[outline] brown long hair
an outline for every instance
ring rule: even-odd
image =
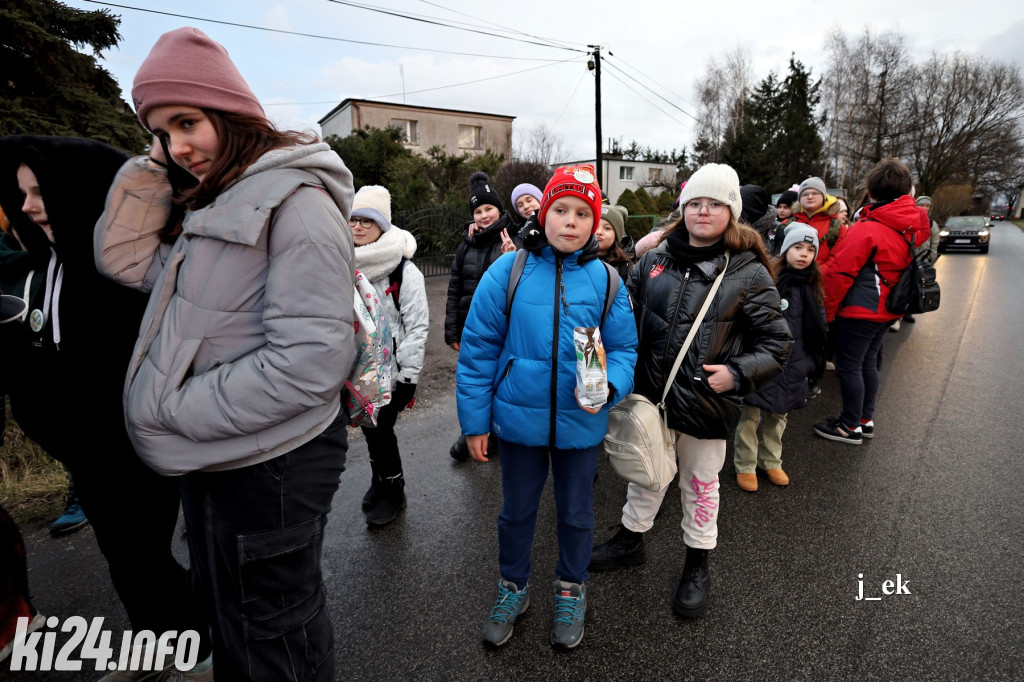
[[[734,254],[744,251],[751,251],[771,274],[772,270],[771,260],[765,247],[763,239],[757,231],[738,220],[730,214],[730,222],[722,236],[728,249]],[[681,226],[685,229],[685,219],[681,214],[678,219],[665,227],[661,234],[659,244],[665,240],[667,236]]]
[[[297,145],[306,145],[318,142],[319,138],[312,132],[280,131],[264,118],[210,109],[201,109],[215,127],[220,144],[219,154],[212,162],[209,170],[197,186],[183,195],[182,202],[192,211],[213,203],[217,196],[240,177],[245,170],[269,150]]]

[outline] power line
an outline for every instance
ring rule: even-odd
[[[479,17],[427,0],[420,0],[422,3],[436,7],[456,14],[474,19],[478,21],[482,21],[503,31],[541,40],[554,44],[558,44],[566,46],[573,45],[571,42],[561,40],[542,37],[514,29],[509,28],[495,22]],[[582,43],[577,43],[581,48],[585,45]]]
[[[436,18],[412,15],[344,0],[327,0],[332,3],[410,20],[418,22],[471,32],[478,35],[483,35],[556,49],[585,53],[585,50],[562,46],[551,43],[527,40],[476,29],[445,22]]]
[[[526,69],[470,81],[417,90],[367,97],[360,99],[383,99],[400,95],[415,94],[474,84],[516,75],[561,64],[581,61],[583,57],[574,57]],[[264,106],[301,106],[319,104],[336,104],[338,99],[324,101],[308,102],[290,102],[260,103]]]
[[[584,77],[588,72],[588,70],[583,70],[577,83],[573,91],[559,115],[551,127],[552,130],[557,129],[557,126],[573,99]]]
[[[370,97],[365,99],[382,99],[390,97],[395,97],[404,94],[415,94],[479,83],[515,75],[570,62],[575,62],[580,61],[583,57],[574,57],[552,64],[546,64],[517,71],[465,82],[417,90]]]
[[[616,55],[609,53],[614,58],[625,65],[663,90],[692,106],[696,107],[697,105],[685,97],[682,96],[647,75],[639,69]]]
[[[680,125],[687,125],[656,105],[613,73],[609,72],[608,74],[646,102],[651,106],[665,115]]]
[[[653,89],[639,81],[634,77],[612,64],[608,65],[638,85],[642,87],[667,103],[671,106],[694,120],[699,122],[698,118],[689,112],[675,104]],[[620,79],[615,78],[624,84]]]
[[[524,57],[495,55],[461,52],[381,43],[298,32],[227,21],[174,13],[107,2],[100,0],[83,0],[84,2],[131,10],[209,23],[232,26],[275,33],[340,42],[371,46],[475,57],[531,61],[542,61],[555,63],[559,60]]]

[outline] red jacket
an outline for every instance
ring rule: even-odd
[[[930,221],[924,210],[918,207],[911,196],[905,195],[889,203],[870,205],[861,211],[861,219],[851,227],[845,239],[837,244],[824,277],[826,316],[830,323],[836,316],[883,322],[901,317],[886,310],[885,302],[889,292],[889,284],[894,285],[910,262],[911,256],[908,242],[913,235],[915,246],[927,242],[930,236]]]
[[[821,208],[811,216],[802,211],[794,214],[793,220],[814,227],[818,233],[819,243],[816,258],[816,262],[823,275],[827,272],[830,260],[835,249],[841,244],[849,229],[845,224],[841,226],[834,244],[830,247],[826,240],[831,222],[835,218],[828,214],[828,209],[838,200],[830,195]]]

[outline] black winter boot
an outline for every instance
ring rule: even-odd
[[[683,571],[673,602],[673,612],[678,616],[684,618],[696,618],[700,616],[706,611],[710,582],[708,566],[708,550],[687,547],[686,559]]]
[[[470,454],[465,435],[461,434],[450,449],[450,456],[457,461],[462,462],[466,461],[470,458]]]
[[[381,492],[381,497],[367,515],[366,520],[369,526],[384,526],[392,522],[401,510],[407,506],[407,500],[404,490],[404,479],[401,473],[394,478],[381,480],[379,484]]]
[[[644,542],[643,533],[631,531],[619,523],[618,530],[614,536],[603,544],[594,547],[589,565],[588,570],[597,572],[619,567],[644,564],[645,558]]]
[[[361,506],[363,513],[367,514],[375,507],[382,497],[382,486],[379,480],[376,476],[372,476],[371,480],[371,484],[362,499]]]

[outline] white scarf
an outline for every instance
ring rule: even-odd
[[[373,243],[355,247],[355,268],[361,272],[371,283],[386,277],[397,268],[403,257],[411,259],[417,248],[415,238],[409,233],[394,225],[386,231]]]

